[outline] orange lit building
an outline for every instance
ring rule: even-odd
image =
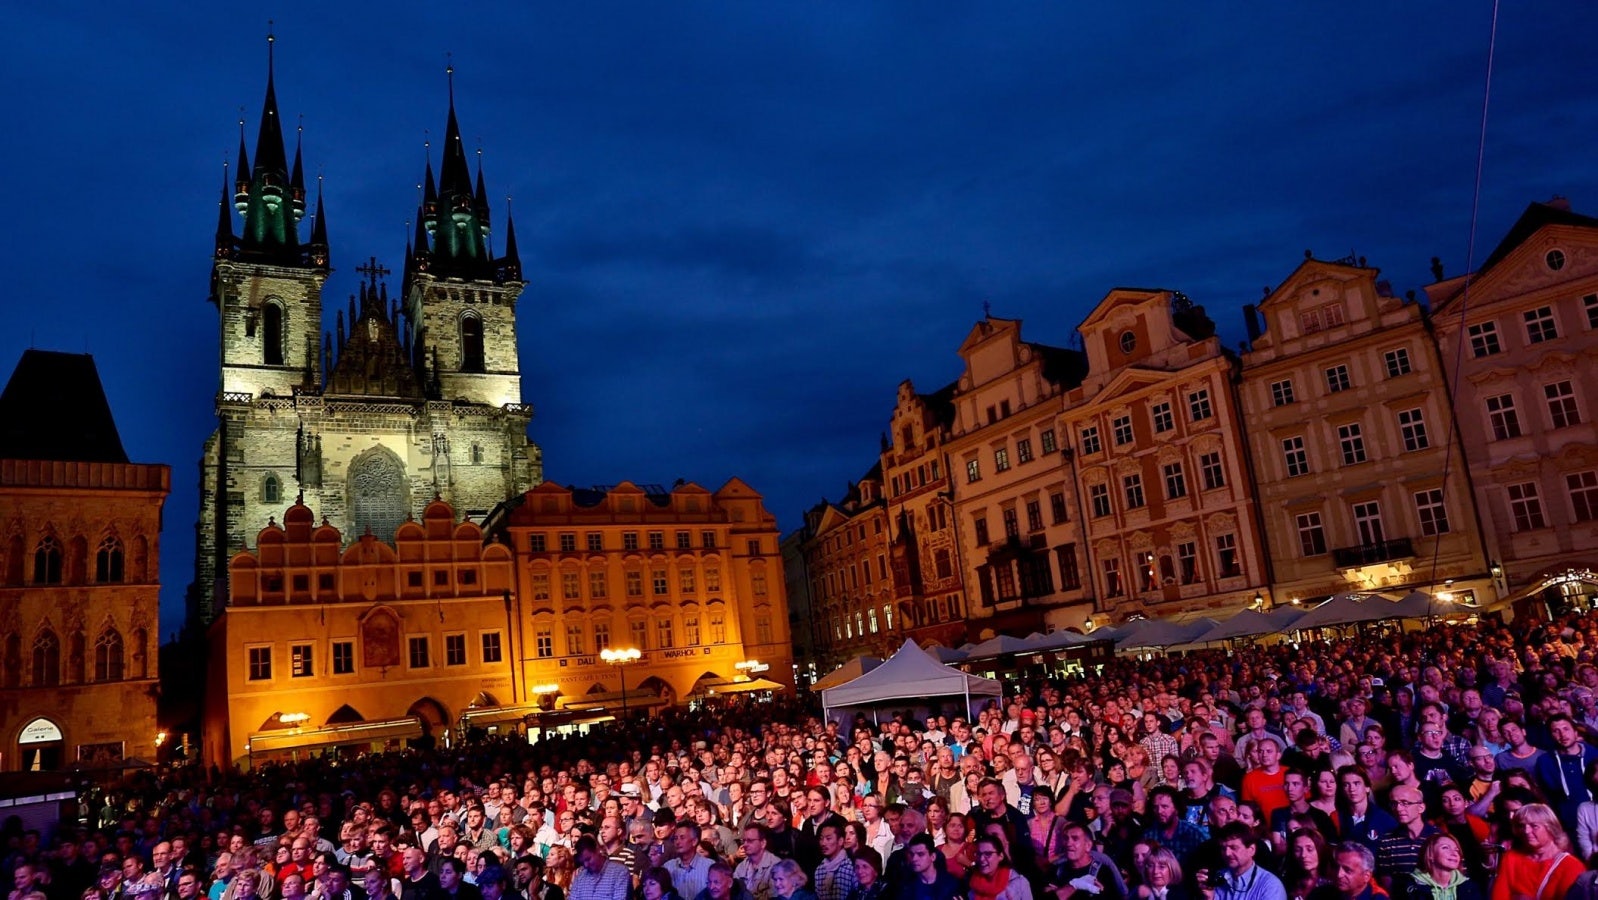
[[[1538,600],[1549,610],[1591,607],[1598,590],[1598,409],[1598,219],[1573,213],[1565,201],[1532,204],[1473,275],[1443,279],[1425,288],[1433,306],[1438,344],[1451,379],[1458,387],[1453,399],[1468,465],[1449,477],[1472,483],[1485,526],[1490,565],[1507,595]]]
[[[548,482],[500,506],[489,519],[489,535],[514,548],[517,589],[526,619],[524,647],[516,675],[558,709],[610,709],[682,702],[710,695],[792,687],[793,660],[778,527],[757,493],[735,477],[713,493],[693,484],[648,489],[626,482],[604,489],[576,490]],[[607,665],[602,651],[625,648],[640,650],[640,660],[624,667]]]
[[[891,588],[903,634],[923,644],[936,643],[956,647],[965,641],[967,607],[953,493],[944,445],[954,414],[952,399],[956,386],[952,383],[930,394],[919,394],[908,379],[900,384],[890,426],[891,442],[884,448],[880,462],[886,496],[886,518],[888,522]]]
[[[852,484],[838,503],[823,502],[806,513],[805,556],[814,598],[820,649],[819,674],[863,653],[884,658],[903,640],[888,562],[888,519],[882,489],[880,466],[874,466],[859,482]]]
[[[229,601],[208,629],[208,679],[203,726],[206,763],[223,767],[345,749],[351,752],[395,747],[411,741],[444,742],[459,728],[515,726],[532,708],[528,684],[519,678],[514,662],[520,654],[521,640],[509,548],[484,541],[479,525],[458,521],[450,504],[436,500],[426,507],[421,521],[400,524],[393,545],[377,540],[370,532],[346,545],[342,533],[299,501],[257,535],[256,550],[236,553],[229,563]]]
[[[1119,289],[1111,291],[1079,327],[1088,361],[1087,374],[1066,395],[1057,428],[1071,443],[1072,482],[1082,487],[1085,530],[1098,609],[1117,622],[1130,615],[1166,616],[1202,609],[1234,611],[1269,598],[1268,571],[1249,478],[1241,422],[1230,388],[1237,361],[1221,345],[1205,312],[1171,291]]]
[[[1414,589],[1442,591],[1471,604],[1495,600],[1465,465],[1450,432],[1452,421],[1446,376],[1422,305],[1396,298],[1374,270],[1349,260],[1334,262],[1308,259],[1258,305],[1263,331],[1251,321],[1251,349],[1243,354],[1239,392],[1251,442],[1256,480],[1273,564],[1277,602],[1316,600],[1343,591],[1378,591],[1399,597]]]
[[[158,739],[156,705],[159,610],[159,539],[163,504],[171,485],[168,466],[129,463],[91,356],[27,349],[0,398],[0,507],[6,514],[0,542],[0,770],[46,770],[78,766],[119,770],[123,761],[154,757]]]

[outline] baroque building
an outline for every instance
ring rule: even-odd
[[[823,501],[805,513],[805,560],[811,579],[817,622],[817,643],[822,661],[837,664],[861,654],[886,658],[903,641],[895,622],[900,613],[894,594],[895,577],[889,571],[889,525],[880,466],[874,466],[857,482],[851,484],[837,503]]]
[[[458,728],[519,723],[528,710],[526,685],[516,677],[520,630],[508,548],[484,541],[481,527],[470,521],[458,522],[455,509],[441,499],[428,502],[419,521],[404,522],[386,542],[368,532],[351,541],[324,516],[320,521],[301,497],[255,536],[255,550],[237,552],[229,562],[229,600],[207,631],[207,684],[203,729],[205,763],[223,768],[326,752],[379,750],[414,741],[446,742]]]
[[[516,676],[553,709],[632,708],[677,703],[719,694],[792,687],[793,657],[778,528],[758,493],[735,477],[714,492],[686,482],[669,490],[626,482],[606,488],[574,489],[547,482],[499,507],[484,526],[491,539],[510,545],[515,557],[515,578],[526,626]],[[607,665],[605,650],[638,650],[638,659],[626,665]]]
[[[490,207],[481,160],[473,177],[462,141],[451,87],[441,164],[436,177],[429,158],[398,299],[390,300],[384,278],[390,272],[373,259],[360,266],[360,292],[335,313],[335,329],[325,332],[323,290],[332,268],[325,203],[319,180],[309,241],[299,235],[308,200],[300,143],[287,155],[271,65],[253,158],[247,155],[242,133],[235,177],[224,176],[209,296],[219,316],[220,375],[217,408],[219,424],[202,451],[196,576],[188,595],[190,626],[204,626],[227,598],[228,560],[297,494],[329,520],[347,541],[369,532],[385,543],[436,496],[466,516],[479,517],[542,480],[542,453],[526,436],[533,409],[522,401],[516,325],[516,303],[524,287],[513,223],[506,221],[503,251],[496,254],[491,238]]]
[[[0,770],[47,770],[73,766],[120,768],[121,761],[153,756],[159,742],[156,713],[159,606],[159,540],[163,505],[171,484],[169,467],[129,462],[91,356],[27,349],[0,399],[0,554]]]
[[[950,468],[943,444],[955,414],[952,399],[957,383],[952,383],[929,394],[918,393],[909,379],[901,383],[890,423],[891,440],[885,441],[879,457],[886,497],[893,596],[905,635],[920,642],[958,645],[964,638],[967,606]]]

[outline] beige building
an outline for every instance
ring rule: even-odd
[[[75,766],[120,768],[121,761],[154,758],[158,742],[156,708],[159,625],[159,542],[163,504],[171,485],[168,466],[129,463],[91,356],[29,349],[24,354],[0,398],[0,509],[6,510],[0,546],[0,770],[48,770]]]
[[[518,660],[517,677],[558,710],[680,703],[721,694],[792,686],[792,648],[777,525],[758,493],[735,477],[713,493],[693,484],[648,489],[626,482],[604,489],[571,489],[547,482],[502,506],[489,518],[489,535],[514,549],[517,587],[525,618],[524,652]],[[607,665],[604,650],[638,649],[639,661],[623,666]]]
[[[1063,445],[1058,419],[1064,397],[1078,389],[1088,369],[1088,358],[1080,352],[1022,340],[1020,321],[987,316],[973,327],[958,349],[964,366],[951,397],[953,414],[944,449],[953,480],[955,515],[970,623],[968,639],[979,640],[1000,633],[1019,635],[1081,624],[1092,614],[1091,588],[1083,568],[1084,555],[1076,480],[1059,453]]]
[[[1079,327],[1087,357],[1087,374],[1067,392],[1056,429],[1071,442],[1072,481],[1083,490],[1083,514],[1097,611],[1118,622],[1132,615],[1165,616],[1201,609],[1230,613],[1256,602],[1269,602],[1268,571],[1249,478],[1241,422],[1230,388],[1237,360],[1221,346],[1212,322],[1182,295],[1168,291],[1118,289],[1109,293]]]
[[[1315,600],[1343,591],[1378,591],[1400,597],[1411,590],[1446,591],[1463,602],[1484,603],[1495,599],[1469,484],[1469,475],[1450,432],[1452,421],[1446,375],[1422,305],[1394,297],[1375,269],[1353,263],[1308,259],[1258,305],[1259,324],[1251,320],[1251,349],[1244,354],[1238,390],[1247,425],[1278,603]]]
[[[888,527],[891,589],[903,634],[922,644],[957,646],[965,642],[967,607],[950,469],[944,446],[955,413],[952,399],[957,385],[952,383],[930,394],[919,394],[908,379],[900,384],[890,424],[891,439],[880,458]]]
[[[903,641],[903,626],[893,588],[893,575],[889,569],[889,525],[883,492],[880,466],[876,466],[850,487],[837,503],[823,502],[806,513],[805,557],[816,605],[820,641],[818,671],[823,675],[841,663],[862,654],[884,658]]]
[[[509,549],[485,543],[479,525],[458,521],[449,504],[435,500],[425,508],[422,519],[401,524],[391,544],[367,534],[347,545],[342,533],[299,501],[257,535],[256,550],[237,553],[230,562],[230,600],[208,630],[208,671],[203,728],[206,763],[223,767],[335,751],[382,750],[413,741],[447,742],[463,725],[514,724],[530,711],[528,686],[515,676],[519,637]]]
[[[1598,588],[1598,472],[1598,332],[1598,220],[1571,212],[1565,201],[1532,204],[1474,274],[1442,280],[1428,287],[1441,355],[1457,391],[1453,400],[1469,467],[1449,476],[1473,484],[1485,527],[1490,568],[1498,570],[1504,591],[1518,598],[1535,598],[1552,610],[1591,606]]]

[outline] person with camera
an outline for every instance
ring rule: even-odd
[[[1195,874],[1202,900],[1286,900],[1286,890],[1279,878],[1256,864],[1257,841],[1252,829],[1244,823],[1234,821],[1222,827],[1216,836],[1227,868],[1219,872],[1201,870]]]

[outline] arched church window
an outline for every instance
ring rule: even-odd
[[[54,536],[46,536],[36,546],[34,558],[33,583],[37,585],[55,585],[62,583],[62,570],[63,560],[62,547]]]
[[[282,365],[284,361],[284,311],[277,303],[269,302],[264,305],[262,312],[263,327],[262,334],[264,363],[270,365]]]
[[[402,462],[385,448],[375,448],[360,457],[350,466],[349,491],[355,536],[359,537],[368,529],[381,541],[392,541],[398,527],[406,521],[410,512],[410,492],[408,480]]]
[[[124,674],[124,644],[120,633],[113,628],[108,627],[98,638],[95,650],[95,681],[122,681]]]
[[[281,482],[275,474],[269,474],[263,477],[261,495],[264,503],[277,503],[281,501],[282,495]]]
[[[462,351],[462,363],[461,367],[463,372],[485,372],[484,347],[484,330],[482,318],[469,314],[462,318],[460,327]]]
[[[109,536],[100,543],[96,557],[96,583],[122,583],[124,574],[124,551],[121,543],[117,538]]]
[[[32,670],[32,685],[37,686],[59,686],[61,673],[60,654],[60,642],[53,630],[45,628],[36,636],[33,647]]]

